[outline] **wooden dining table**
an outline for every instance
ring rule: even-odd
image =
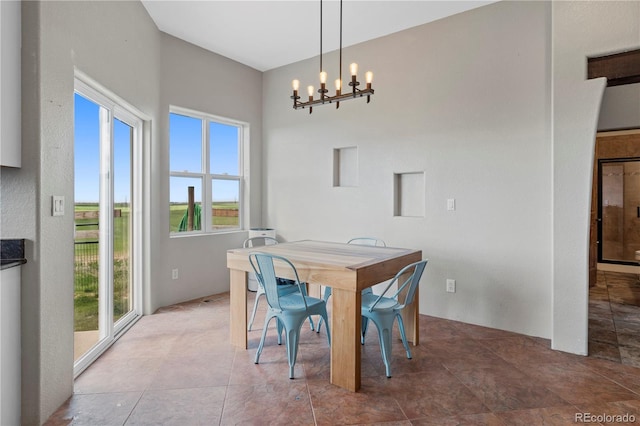
[[[331,310],[331,356],[330,379],[331,383],[351,391],[359,390],[361,383],[361,344],[360,340],[361,320],[361,290],[390,279],[406,265],[422,260],[422,251],[413,249],[369,246],[342,243],[305,240],[252,248],[227,250],[227,266],[230,271],[230,339],[232,345],[247,349],[247,272],[252,272],[248,257],[251,252],[262,252],[285,257],[294,264],[301,280],[318,289],[320,285],[332,287]],[[418,303],[419,298],[417,293],[413,303],[405,309],[403,319],[408,340],[415,345],[419,344]],[[276,274],[285,278],[293,278],[290,271],[277,269]]]

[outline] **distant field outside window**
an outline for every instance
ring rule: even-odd
[[[231,180],[212,179],[212,199],[214,199],[212,213],[212,228],[217,230],[232,227],[239,228],[239,194],[240,190],[238,181]],[[225,194],[219,197],[218,194]],[[226,201],[221,199],[226,197]]]

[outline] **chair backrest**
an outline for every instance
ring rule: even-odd
[[[396,299],[401,306],[401,308],[412,303],[420,280],[427,263],[429,259],[427,259],[413,263],[404,267],[398,272],[371,306],[369,310],[373,311],[380,300],[384,297]],[[391,295],[387,294],[393,291],[392,287],[396,282],[398,283],[397,290]]]
[[[356,237],[358,238],[353,238],[347,242],[349,243],[347,244],[355,244],[360,245],[375,246],[386,247],[386,243],[382,240],[374,237]]]
[[[259,282],[264,286],[267,302],[272,309],[282,311],[279,298],[278,285],[274,263],[277,262],[288,266],[292,271],[295,278],[295,282],[301,294],[304,294],[301,285],[296,268],[289,260],[283,257],[265,253],[256,252],[249,255],[249,260]],[[304,302],[305,309],[307,309],[306,299],[301,298]]]
[[[247,238],[243,243],[243,248],[249,248],[270,245],[274,245],[279,243],[275,238],[264,236],[258,236],[256,237]]]

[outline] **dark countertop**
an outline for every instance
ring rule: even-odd
[[[5,269],[21,265],[27,262],[24,256],[24,239],[0,239],[0,269]]]

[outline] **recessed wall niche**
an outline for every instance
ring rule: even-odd
[[[405,173],[394,173],[394,216],[409,217],[424,217],[425,207],[425,176],[424,172],[409,172]]]
[[[345,147],[343,148],[335,148],[333,151],[333,187],[354,187],[358,186],[358,151],[357,147]]]

